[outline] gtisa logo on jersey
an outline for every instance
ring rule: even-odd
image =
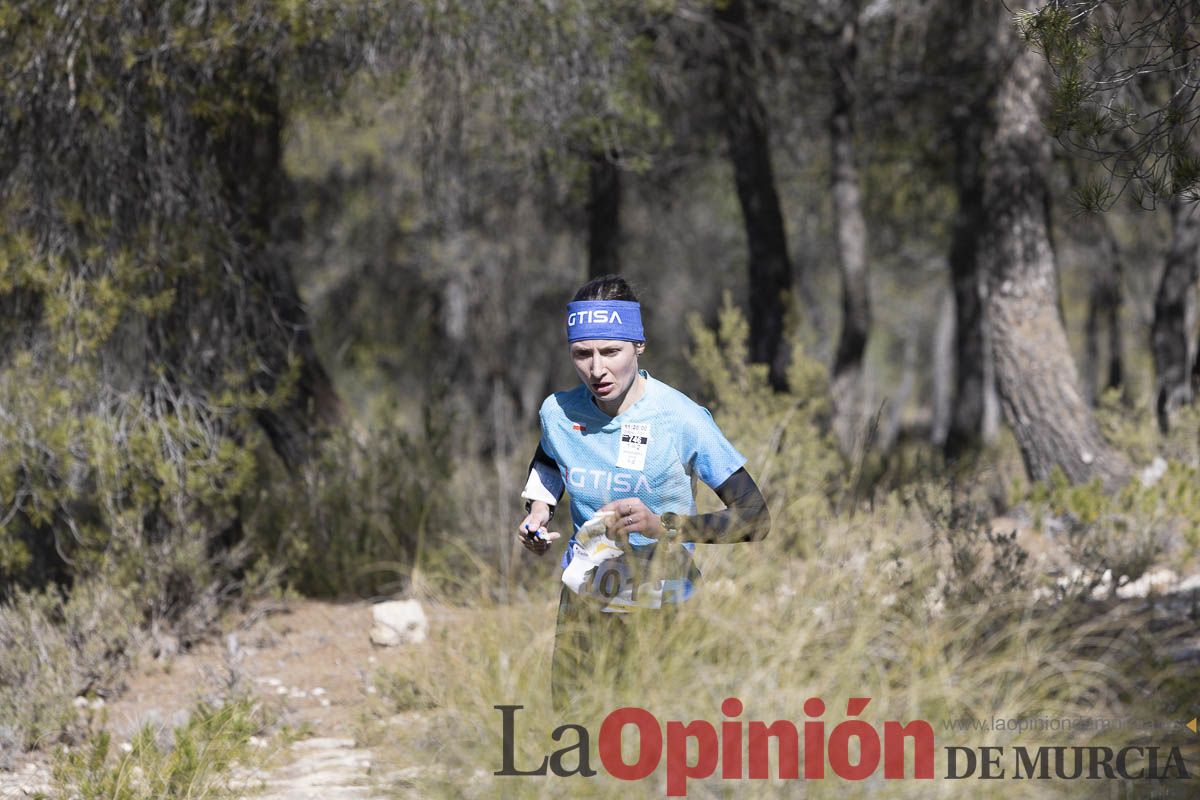
[[[581,489],[592,488],[590,489],[609,491],[615,490],[626,493],[636,493],[643,492],[650,493],[651,489],[650,485],[644,474],[635,475],[631,473],[622,471],[614,472],[603,470],[580,468],[569,469],[565,470],[568,485]]]
[[[567,326],[571,327],[580,324],[602,324],[606,323],[617,324],[624,324],[617,310],[601,309],[590,309],[569,313],[567,319]]]

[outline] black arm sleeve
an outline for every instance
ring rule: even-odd
[[[539,463],[553,470],[557,471],[559,467],[556,461],[546,453],[539,441],[537,449],[530,463],[527,473],[534,471],[535,464]],[[551,519],[553,518],[557,505],[551,505],[549,509]],[[527,514],[529,512],[532,502],[527,500],[525,505]],[[563,490],[559,490],[556,502],[560,502],[563,494]]]
[[[744,468],[740,468],[714,491],[727,507],[720,511],[684,518],[680,535],[680,540],[700,543],[730,543],[755,541],[766,537],[770,529],[771,519],[764,499],[754,480]]]

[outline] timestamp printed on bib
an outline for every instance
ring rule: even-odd
[[[650,423],[623,423],[621,429],[619,449],[616,467],[635,470],[643,470],[650,436]]]

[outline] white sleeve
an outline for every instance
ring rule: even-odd
[[[545,502],[551,506],[555,506],[565,487],[558,470],[540,462],[535,461],[532,466],[528,480],[521,494],[522,499]]]

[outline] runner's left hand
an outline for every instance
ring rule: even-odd
[[[617,515],[608,523],[608,535],[620,544],[626,544],[629,532],[636,532],[649,538],[657,538],[663,531],[660,517],[652,512],[639,498],[623,498],[611,502],[601,507],[599,511],[613,511]]]

